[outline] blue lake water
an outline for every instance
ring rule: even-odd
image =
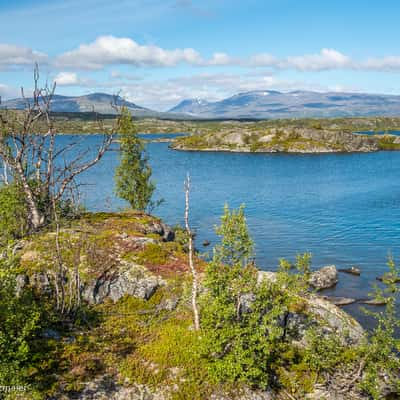
[[[277,267],[279,258],[284,257],[292,261],[297,253],[312,252],[314,268],[333,263],[339,268],[355,265],[362,269],[361,277],[341,274],[336,288],[326,293],[338,296],[365,297],[376,281],[376,277],[384,272],[388,254],[392,254],[400,263],[400,152],[391,152],[309,155],[218,153],[206,152],[181,152],[168,149],[168,143],[148,143],[147,148],[157,188],[156,198],[164,198],[164,203],[153,212],[172,225],[183,222],[184,202],[183,183],[187,172],[191,175],[192,182],[191,203],[191,223],[197,233],[197,247],[203,251],[202,242],[207,238],[213,245],[216,240],[213,228],[218,222],[225,203],[234,208],[245,204],[249,227],[256,244],[257,263],[261,269],[273,270]],[[118,152],[110,151],[100,163],[82,177],[82,181],[89,185],[83,187],[83,203],[91,210],[116,210],[126,205],[113,194],[113,181],[114,169],[118,162]],[[81,146],[95,147],[99,140],[98,136],[84,137]],[[352,305],[346,308],[353,314],[359,316],[358,306]],[[71,140],[70,136],[65,136],[61,140]]]

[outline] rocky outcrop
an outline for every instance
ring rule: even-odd
[[[365,335],[365,331],[355,319],[331,302],[324,298],[313,294],[309,294],[299,298],[299,310],[288,312],[281,320],[281,326],[284,328],[286,337],[290,337],[294,342],[301,346],[306,346],[306,333],[309,328],[313,326],[318,327],[323,334],[336,334],[342,339],[344,343],[350,344],[359,343]],[[267,282],[276,283],[278,279],[278,273],[269,271],[259,271],[258,276],[258,282],[267,281]],[[333,266],[326,267],[330,272],[329,276],[332,276],[337,269]],[[247,304],[246,308],[251,309],[251,305]],[[252,300],[248,299],[248,303]]]
[[[82,297],[90,304],[96,304],[104,302],[108,298],[115,302],[126,295],[147,300],[154,294],[158,287],[165,283],[161,278],[152,274],[143,266],[127,262],[123,262],[113,273],[107,273],[97,278],[90,281],[85,287],[82,293]]]
[[[325,289],[330,288],[336,285],[338,281],[337,272],[336,266],[330,265],[331,266],[326,266],[317,271],[313,272],[310,277],[309,282],[310,286],[318,290],[321,290]]]
[[[55,396],[51,400],[130,400],[171,400],[171,393],[176,392],[176,388],[172,387],[156,388],[140,384],[129,384],[123,385],[116,382],[115,378],[108,376],[103,376],[85,384],[83,389],[79,394],[75,394],[71,397]],[[276,395],[271,391],[265,391],[253,390],[249,388],[243,388],[235,393],[234,397],[230,394],[219,392],[210,395],[209,400],[273,400],[277,399]]]
[[[68,280],[72,279],[73,269],[78,268],[81,295],[83,300],[90,304],[99,304],[108,299],[115,302],[126,295],[148,300],[164,282],[160,276],[165,263],[170,270],[172,262],[176,263],[176,256],[168,249],[175,248],[168,243],[174,240],[176,233],[159,219],[141,212],[127,212],[125,213],[107,213],[89,214],[68,227],[64,227],[60,232],[61,237],[60,258],[65,270],[64,285],[68,286]],[[53,261],[57,259],[54,232],[47,232],[25,241],[18,251],[24,272],[17,277],[16,294],[19,295],[24,288],[29,286],[42,295],[51,296],[56,292],[54,282],[58,266]],[[71,258],[71,243],[74,243],[75,251],[80,251]],[[160,252],[163,257],[157,257]]]
[[[306,127],[292,127],[288,126],[257,131],[235,130],[226,132],[222,129],[218,132],[209,132],[204,134],[178,138],[171,144],[172,148],[177,150],[200,151],[258,152],[273,153],[279,152],[294,153],[323,153],[346,152],[372,152],[388,148],[392,150],[400,150],[399,138],[393,135],[365,135],[353,133],[337,129],[321,129]]]

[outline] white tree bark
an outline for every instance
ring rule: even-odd
[[[186,231],[188,235],[188,239],[189,255],[188,253],[189,261],[189,266],[191,271],[192,277],[192,305],[194,321],[194,326],[195,330],[200,330],[200,319],[197,301],[198,289],[198,275],[194,265],[193,256],[194,251],[193,246],[193,235],[190,228],[189,223],[189,205],[190,183],[190,178],[189,174],[188,174],[184,184],[185,192],[185,223]]]

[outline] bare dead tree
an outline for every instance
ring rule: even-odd
[[[4,185],[8,185],[9,184],[8,173],[8,168],[6,162],[3,161],[3,172],[1,176],[0,174],[0,181],[3,182]]]
[[[24,89],[21,87],[21,94],[26,106],[21,112],[6,110],[0,111],[0,162],[4,162],[5,170],[9,172],[10,178],[20,186],[26,203],[29,216],[28,220],[31,230],[37,230],[52,219],[53,202],[57,203],[65,198],[75,184],[76,177],[90,168],[100,161],[112,143],[114,134],[119,122],[117,117],[115,127],[109,132],[104,134],[101,142],[93,154],[89,155],[88,151],[79,151],[72,158],[65,155],[78,143],[70,143],[60,148],[56,142],[57,133],[51,114],[51,104],[56,87],[56,82],[51,87],[46,83],[42,89],[39,85],[39,67],[35,64],[34,75],[34,90],[31,98],[25,97]],[[67,159],[68,163],[61,161]],[[8,181],[8,175],[4,177]]]
[[[188,173],[186,179],[184,183],[185,195],[185,224],[186,230],[188,237],[188,246],[189,254],[188,252],[189,262],[189,266],[191,271],[192,277],[192,290],[191,297],[193,313],[195,330],[200,330],[200,319],[198,306],[197,302],[198,290],[198,275],[195,267],[193,258],[194,254],[193,239],[193,234],[190,228],[189,221],[189,205],[190,183],[190,177]]]

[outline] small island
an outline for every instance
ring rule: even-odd
[[[269,153],[304,153],[373,152],[381,150],[400,150],[400,137],[392,134],[365,134],[352,132],[339,127],[322,128],[321,126],[309,127],[291,125],[279,127],[262,128],[254,125],[241,126],[241,129],[224,129],[177,138],[170,147],[176,150],[197,151],[217,151],[240,152]]]

